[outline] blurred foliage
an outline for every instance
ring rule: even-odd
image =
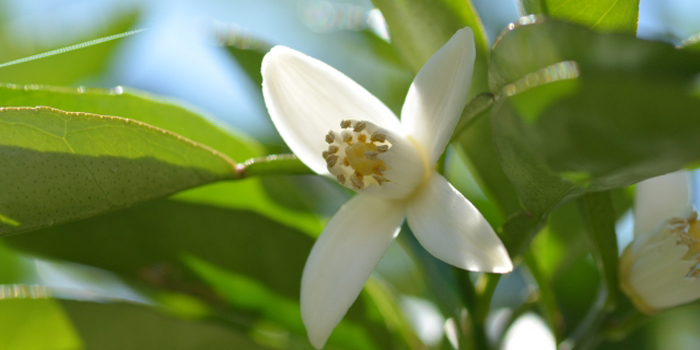
[[[521,11],[536,14],[508,27],[490,50],[481,19],[470,1],[376,0],[372,3],[383,11],[391,37],[389,43],[364,26],[322,34],[343,40],[354,52],[384,67],[374,78],[384,86],[376,95],[398,114],[412,75],[457,29],[470,25],[477,39],[477,61],[470,99],[445,160],[445,174],[484,214],[522,267],[509,277],[458,271],[427,253],[406,228],[329,341],[327,349],[397,349],[452,348],[446,337],[428,347],[401,300],[408,295],[429,300],[453,326],[461,348],[482,348],[498,344],[503,333],[490,324],[489,306],[508,307],[507,326],[529,311],[539,311],[558,341],[578,347],[657,349],[696,348],[700,342],[692,331],[700,324],[696,305],[646,317],[637,315],[625,297],[601,304],[601,287],[609,297],[617,296],[617,245],[614,224],[631,207],[630,185],[646,178],[698,164],[697,83],[700,66],[696,39],[691,38],[679,49],[667,44],[636,39],[639,1],[520,0]],[[37,256],[97,267],[100,274],[113,273],[150,302],[146,305],[98,297],[101,302],[0,297],[0,349],[128,349],[261,348],[310,349],[301,320],[298,299],[303,265],[326,217],[350,193],[318,178],[287,176],[309,172],[298,160],[287,156],[260,157],[288,151],[278,140],[263,144],[238,132],[204,112],[183,103],[122,87],[109,90],[44,86],[73,86],[105,73],[122,42],[112,41],[0,69],[0,108],[0,129],[0,184],[12,184],[0,191],[0,233],[36,232],[4,238],[0,244],[0,289],[36,279],[29,257]],[[131,30],[142,14],[136,10],[113,15],[97,30],[54,44],[0,29],[0,63]],[[260,64],[271,43],[231,26],[216,31],[216,39],[256,88],[261,85]],[[244,175],[265,177],[219,182]],[[260,93],[251,97],[264,110]],[[577,341],[593,333],[591,343]]]
[[[1,299],[0,304],[0,339],[2,339],[2,347],[8,349],[37,350],[68,350],[82,348],[83,343],[66,312],[62,309],[58,301],[50,299]]]
[[[65,52],[40,59],[0,68],[0,82],[19,84],[36,84],[67,85],[91,78],[102,73],[114,57],[120,41],[109,41],[109,42]],[[114,15],[106,20],[104,24],[93,33],[82,33],[80,37],[73,38],[71,42],[49,45],[41,40],[40,36],[33,37],[29,35],[18,37],[5,25],[0,31],[0,63],[4,63],[76,44],[80,44],[93,39],[105,37],[126,32],[131,29],[139,19],[139,12],[134,10]]]

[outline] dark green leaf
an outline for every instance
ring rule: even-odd
[[[574,61],[577,66],[561,68],[577,69],[585,77],[602,75],[606,72],[610,72],[619,77],[642,77],[681,84],[691,82],[700,65],[697,54],[678,50],[673,46],[665,43],[644,41],[627,34],[602,34],[591,31],[583,27],[551,19],[539,19],[536,23],[518,26],[500,36],[494,45],[489,68],[489,86],[494,94],[500,94],[506,85],[515,83],[522,78],[530,78],[521,82],[527,86],[535,86],[556,80],[563,75],[577,73],[560,69],[543,73],[538,76],[528,75],[561,62]]]
[[[546,213],[562,201],[584,193],[623,187],[647,178],[690,166],[700,159],[700,141],[697,137],[698,121],[692,112],[700,109],[700,99],[691,96],[690,87],[695,75],[700,73],[700,56],[663,43],[642,41],[627,35],[599,34],[574,25],[550,20],[542,23],[519,27],[504,36],[495,47],[491,69],[492,87],[510,97],[502,98],[492,110],[492,121],[499,157],[525,208],[534,213]]]
[[[258,344],[245,335],[219,324],[198,320],[188,320],[165,314],[157,309],[149,306],[123,303],[99,303],[62,300],[60,303],[82,339],[86,349],[117,350],[129,349],[138,350],[165,349],[180,349],[184,350],[199,349],[268,349],[269,347]],[[26,300],[27,303],[36,303],[42,300]],[[36,338],[46,337],[45,334],[35,334]]]

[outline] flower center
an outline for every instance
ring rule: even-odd
[[[389,180],[384,177],[384,173],[388,168],[387,164],[379,156],[390,150],[392,146],[384,133],[380,132],[379,128],[371,123],[363,121],[344,120],[340,124],[341,132],[330,131],[326,136],[326,141],[329,145],[328,151],[324,151],[322,155],[326,161],[328,169],[342,185],[358,190],[371,186],[380,186]]]

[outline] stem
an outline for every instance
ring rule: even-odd
[[[609,296],[605,287],[601,287],[598,297],[582,322],[578,326],[570,338],[560,345],[560,349],[566,349],[587,350],[595,348],[602,340],[598,333],[601,327],[605,322],[609,314],[606,310],[606,306]]]
[[[455,269],[457,272],[459,285],[462,292],[461,295],[463,303],[469,312],[469,316],[471,320],[470,326],[473,345],[473,349],[489,349],[489,345],[485,336],[485,328],[476,321],[475,316],[477,314],[478,300],[475,287],[474,286],[469,271]],[[466,344],[467,340],[466,338],[461,340]]]
[[[538,300],[543,314],[550,328],[553,332],[557,343],[561,340],[561,330],[563,323],[563,317],[559,308],[553,291],[551,288],[550,282],[541,270],[539,264],[536,260],[531,250],[529,250],[523,257],[525,263],[534,281],[538,285],[539,295]]]
[[[618,265],[617,246],[615,228],[615,214],[609,192],[588,193],[577,200],[584,228],[592,244],[592,253],[603,276],[599,293],[596,301],[589,311],[586,317],[576,329],[571,338],[562,344],[563,349],[573,347],[578,350],[592,349],[602,341],[599,331],[617,307],[618,301]]]
[[[277,154],[264,157],[248,159],[245,162],[236,164],[235,172],[231,175],[231,179],[237,180],[253,176],[286,175],[316,174],[305,165],[293,154]]]

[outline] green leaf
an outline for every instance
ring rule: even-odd
[[[264,151],[257,143],[212,117],[185,104],[154,95],[122,87],[118,87],[109,90],[101,89],[71,88],[66,87],[5,85],[0,87],[0,106],[49,106],[63,110],[115,116],[136,120],[167,130],[217,150],[238,162],[263,155]]]
[[[245,308],[229,301],[215,292],[219,288],[190,268],[182,258],[189,256],[195,256],[229,274],[233,274],[246,283],[229,285],[231,294],[238,290],[242,299],[250,286],[264,286],[266,295],[257,295],[259,304],[273,303],[280,300],[298,300],[302,270],[314,240],[306,234],[266,218],[254,212],[229,207],[215,203],[163,199],[146,203],[120,211],[42,230],[30,234],[8,237],[4,240],[14,248],[47,257],[98,267],[115,273],[130,281],[153,288],[192,295],[204,301],[213,308],[234,316],[244,311],[266,321],[270,321],[260,309]],[[393,339],[381,323],[372,322],[366,313],[367,301],[361,298],[350,310],[345,319],[359,325],[377,347],[384,348]],[[215,186],[201,188],[211,190],[211,195],[225,198],[230,194],[218,192]]]
[[[414,74],[418,72],[429,58],[451,38],[457,30],[467,26],[474,31],[477,52],[477,56],[470,95],[473,96],[486,91],[486,75],[488,62],[489,46],[483,25],[470,0],[416,0],[412,1],[400,0],[372,0],[373,4],[382,11],[388,25],[392,43]]]
[[[257,142],[216,121],[216,119],[192,108],[171,102],[157,96],[119,87],[110,90],[98,89],[85,89],[7,85],[0,88],[0,106],[28,106],[47,105],[65,110],[86,112],[104,115],[114,115],[136,120],[170,131],[221,152],[238,162],[262,156],[265,152]],[[290,210],[274,202],[266,193],[259,179],[247,179],[243,183],[233,182],[218,183],[177,194],[175,198],[193,202],[215,204],[233,208],[250,209],[303,231],[314,237],[320,233],[322,227],[317,217],[311,213]],[[279,166],[290,166],[294,169],[303,169],[291,160],[273,164],[257,163],[246,170],[254,175],[265,170],[269,173],[281,170],[286,172],[290,169]]]
[[[121,40],[114,40],[32,61],[0,68],[0,82],[6,82],[22,84],[41,84],[68,85],[100,74],[105,70],[119,45]],[[18,38],[6,29],[0,32],[0,63],[3,63],[87,41],[125,32],[131,29],[138,20],[138,14],[135,10],[117,14],[110,21],[97,31],[85,34],[71,42],[48,46],[41,42],[41,38],[24,37]]]
[[[73,350],[83,348],[83,344],[71,321],[57,301],[50,299],[5,298],[4,293],[0,301],[0,337],[3,349],[18,350]],[[0,286],[0,292],[6,291],[2,288],[12,286]]]
[[[554,18],[561,19],[581,24],[593,29],[609,32],[619,32],[636,33],[637,27],[639,8],[639,0],[519,0],[521,8],[528,14],[544,14]]]
[[[501,100],[493,107],[491,116],[496,146],[503,167],[526,209],[538,215],[545,214],[562,201],[587,193],[623,187],[651,177],[689,166],[700,160],[700,141],[697,137],[698,121],[689,111],[700,109],[700,100],[693,96],[690,88],[694,78],[700,71],[700,55],[657,42],[650,42],[619,34],[599,34],[575,25],[550,20],[542,23],[518,27],[501,38],[492,55],[491,76],[494,90],[503,91]]]
[[[83,341],[86,349],[118,350],[127,349],[141,350],[160,349],[232,349],[263,349],[268,348],[255,343],[244,334],[216,323],[177,318],[159,311],[159,309],[142,305],[122,303],[100,303],[62,300],[60,302]],[[26,300],[31,303],[39,300]],[[35,334],[35,338],[41,338]]]
[[[0,109],[0,174],[0,183],[8,184],[0,195],[0,214],[20,225],[2,223],[0,227],[0,235],[27,231],[123,208],[140,202],[165,196],[189,188],[235,176],[235,163],[223,154],[164,130],[139,122],[122,118],[82,113],[72,113],[46,107],[33,108],[19,107]]]

